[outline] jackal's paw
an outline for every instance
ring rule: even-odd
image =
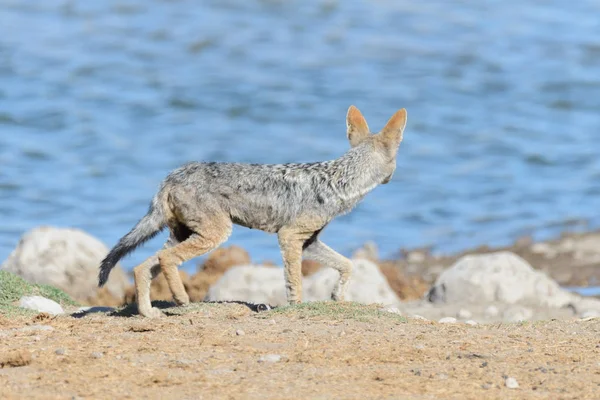
[[[185,296],[174,296],[174,300],[177,305],[180,306],[187,306],[190,302],[189,296],[186,293]]]
[[[148,318],[154,319],[155,318],[159,318],[163,316],[163,314],[158,308],[154,307],[153,307],[146,311],[141,311],[140,309],[140,314],[145,317]]]

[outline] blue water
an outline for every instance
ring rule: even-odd
[[[435,0],[424,2],[392,1],[183,1],[0,1],[0,262],[14,248],[23,232],[42,224],[82,228],[111,246],[145,213],[149,201],[167,171],[191,160],[279,163],[323,160],[337,157],[347,149],[344,118],[348,105],[356,104],[376,131],[398,108],[407,107],[409,118],[392,183],[374,190],[353,213],[333,221],[321,237],[345,255],[369,239],[377,242],[383,256],[392,256],[402,247],[430,245],[438,252],[454,251],[482,244],[501,245],[527,233],[541,239],[564,230],[589,229],[600,225],[600,6],[596,0],[483,2]],[[255,261],[280,259],[274,236],[238,227],[229,241],[247,248]],[[124,261],[129,268],[161,246],[164,234]]]

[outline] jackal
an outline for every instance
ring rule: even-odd
[[[149,211],[128,234],[122,238],[101,263],[99,277],[99,287],[105,284],[112,268],[123,257],[168,226],[171,235],[162,249],[134,269],[135,284],[139,313],[146,317],[158,317],[162,313],[151,305],[149,288],[152,279],[162,270],[177,305],[189,304],[189,299],[177,270],[178,266],[186,261],[211,251],[227,240],[234,224],[277,234],[283,261],[288,303],[301,303],[302,290],[301,261],[303,256],[338,270],[340,275],[331,297],[335,300],[342,300],[352,271],[352,262],[320,241],[318,236],[325,226],[337,216],[348,212],[370,191],[380,184],[389,183],[396,167],[396,154],[402,140],[407,116],[405,108],[397,111],[378,134],[371,134],[366,121],[356,106],[350,106],[347,115],[347,135],[351,148],[338,159],[322,162],[278,164],[256,164],[196,162],[186,164],[170,173],[160,186],[149,207]]]

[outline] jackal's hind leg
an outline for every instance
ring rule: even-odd
[[[325,266],[333,268],[339,271],[340,277],[332,292],[331,299],[337,301],[344,301],[344,296],[352,273],[353,263],[347,258],[338,253],[319,240],[317,239],[306,248],[304,252],[305,257],[321,263]]]
[[[166,279],[175,301],[179,305],[185,305],[189,304],[189,297],[185,289],[178,271],[178,266],[184,262],[189,260],[195,257],[200,256],[216,248],[228,238],[231,232],[231,224],[230,222],[220,229],[205,233],[194,233],[185,240],[175,246],[162,250],[158,254],[158,259],[160,264],[160,268]]]
[[[151,280],[158,275],[160,271],[160,267],[157,253],[147,259],[141,264],[134,268],[134,275],[136,296],[138,307],[138,311],[140,315],[151,318],[156,318],[161,316],[162,314],[160,310],[151,306],[150,292]],[[162,249],[168,248],[178,243],[173,237],[170,237]]]

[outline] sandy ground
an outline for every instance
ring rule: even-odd
[[[126,312],[116,316],[90,314],[81,318],[37,316],[0,318],[0,399],[59,399],[147,398],[218,399],[355,399],[378,398],[431,399],[594,399],[600,398],[600,319],[539,321],[526,323],[481,325],[445,324],[406,318],[369,306],[332,302],[307,304],[282,310],[256,312],[241,304],[193,304],[189,308],[167,308],[169,315],[157,320],[146,320]],[[515,377],[520,387],[512,389],[506,387],[506,377]]]

